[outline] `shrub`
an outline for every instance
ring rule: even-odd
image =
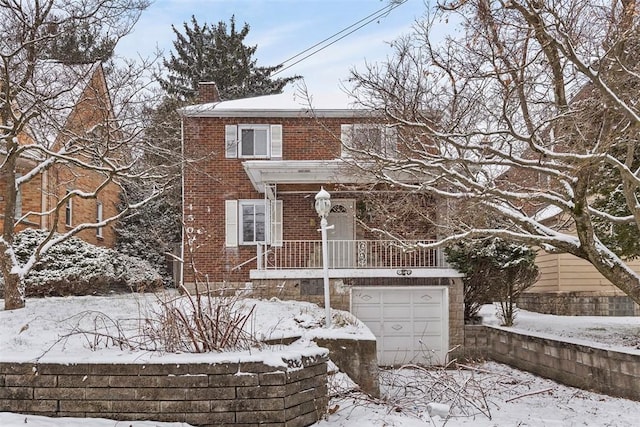
[[[538,269],[535,263],[536,252],[528,246],[507,242],[496,237],[479,240],[460,242],[450,247],[445,250],[448,262],[466,276],[463,279],[464,287],[465,322],[472,322],[477,318],[477,314],[482,304],[498,301],[501,305],[499,314],[505,326],[512,326],[515,317],[516,299],[538,279]]]
[[[136,290],[153,290],[162,285],[162,278],[148,262],[130,256],[121,254],[111,249],[95,246],[75,237],[73,237],[54,246],[44,254],[25,278],[26,296],[59,296],[103,294]],[[38,245],[46,236],[46,231],[29,229],[16,234],[15,253],[20,263],[25,263]]]

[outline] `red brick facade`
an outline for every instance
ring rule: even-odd
[[[185,156],[189,159],[198,159],[186,166],[184,176],[184,216],[188,234],[195,238],[194,253],[188,251],[189,245],[185,245],[185,262],[194,264],[199,272],[206,276],[213,282],[245,282],[249,280],[248,271],[256,266],[255,260],[234,271],[235,267],[256,256],[256,245],[240,245],[234,248],[225,248],[224,200],[264,199],[264,194],[258,193],[251,183],[243,166],[244,158],[225,158],[225,124],[281,124],[282,128],[283,160],[308,160],[335,159],[340,149],[340,125],[354,119],[332,118],[319,121],[313,118],[219,118],[185,117],[184,125]],[[277,188],[284,193],[289,189],[300,194],[285,194],[278,197],[283,203],[283,240],[315,240],[319,238],[317,219],[312,197],[321,187],[316,184],[299,184]],[[191,282],[192,278],[187,274],[184,281]]]

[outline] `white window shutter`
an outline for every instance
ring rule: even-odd
[[[341,149],[342,157],[348,157],[352,154],[348,149],[351,145],[352,135],[354,126],[351,124],[341,124]]]
[[[225,125],[225,158],[237,158],[238,154],[238,130],[236,125]]]
[[[225,247],[238,247],[238,204],[237,200],[225,200]]]
[[[270,125],[271,149],[271,158],[282,158],[283,152],[282,129],[282,125]]]
[[[271,246],[282,246],[283,240],[283,204],[282,200],[271,201]]]

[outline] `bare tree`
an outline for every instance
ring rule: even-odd
[[[441,197],[442,205],[466,209],[467,215],[447,215],[449,234],[439,245],[469,237],[496,236],[537,246],[551,253],[566,252],[588,261],[604,276],[636,302],[640,304],[640,278],[623,261],[639,255],[637,239],[629,239],[630,233],[640,236],[640,157],[638,149],[640,114],[638,102],[640,44],[638,3],[634,0],[593,1],[485,0],[443,1],[415,26],[413,33],[394,43],[396,55],[387,62],[353,73],[354,94],[361,103],[387,117],[387,125],[398,128],[398,150],[395,156],[368,155],[368,173],[397,188]],[[438,43],[434,42],[434,33],[445,24],[458,29]]]
[[[0,0],[0,179],[2,226],[0,241],[0,268],[4,282],[5,309],[21,308],[25,304],[23,279],[44,253],[55,244],[74,235],[98,237],[110,224],[125,213],[110,204],[100,205],[100,199],[111,200],[127,179],[159,179],[158,192],[162,186],[163,171],[154,169],[141,170],[136,164],[137,153],[146,142],[143,133],[144,117],[141,113],[147,101],[149,79],[143,74],[150,65],[115,61],[106,65],[58,63],[47,56],[56,39],[65,35],[55,29],[82,26],[97,29],[114,44],[131,30],[141,13],[149,4],[148,0],[42,0],[20,2]],[[48,230],[47,238],[30,253],[26,263],[18,262],[13,246],[17,230],[29,226]],[[72,218],[71,210],[81,211]]]

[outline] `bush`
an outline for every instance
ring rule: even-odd
[[[153,290],[162,285],[162,278],[148,262],[126,255],[121,254],[111,249],[95,246],[75,237],[73,237],[54,246],[44,254],[25,278],[26,296],[56,296],[105,294],[115,292]],[[17,234],[14,248],[19,263],[25,263],[38,245],[47,235],[46,231],[29,229]]]
[[[500,302],[500,316],[505,326],[512,326],[515,317],[516,299],[538,279],[538,269],[535,263],[536,252],[528,246],[507,242],[498,238],[488,238],[486,239],[460,242],[450,247],[445,250],[448,262],[466,276],[463,278],[464,286],[465,323],[471,323],[477,319],[477,315],[481,305],[496,301]]]

